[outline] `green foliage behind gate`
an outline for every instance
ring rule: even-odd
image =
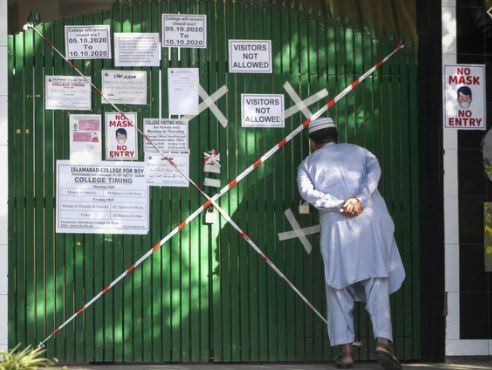
[[[66,362],[315,361],[333,358],[324,325],[222,219],[213,226],[205,225],[201,217],[182,231],[140,267],[47,343],[47,354]],[[395,47],[395,41],[380,42],[368,32],[360,32],[323,14],[313,14],[295,1],[154,0],[150,1],[115,3],[111,10],[38,25],[38,29],[64,51],[64,24],[109,24],[113,32],[160,32],[161,13],[208,14],[208,49],[182,49],[180,62],[176,50],[163,49],[161,68],[149,68],[148,105],[136,107],[121,106],[122,111],[137,111],[140,128],[143,118],[158,117],[159,96],[162,96],[163,116],[167,116],[167,67],[200,67],[200,83],[210,94],[226,83],[229,93],[217,103],[229,120],[228,128],[223,129],[208,110],[190,122],[190,177],[199,183],[203,182],[202,152],[215,147],[222,155],[221,181],[224,185],[304,120],[300,113],[286,120],[285,129],[245,129],[240,126],[240,93],[283,93],[282,84],[288,80],[303,99],[326,87],[332,97]],[[39,38],[29,31],[9,37],[9,344],[36,344],[78,309],[205,201],[193,188],[151,188],[150,233],[146,236],[55,234],[55,160],[69,159],[69,112],[44,110],[44,75],[72,75],[74,71]],[[420,358],[418,192],[415,49],[406,48],[333,108],[330,113],[338,122],[342,140],[366,146],[378,156],[384,171],[380,187],[395,221],[396,236],[408,277],[402,289],[392,297],[396,351],[402,359]],[[317,237],[312,237],[313,252],[308,255],[298,240],[279,242],[276,233],[291,230],[283,212],[290,207],[303,227],[317,224],[317,214],[297,215],[298,196],[295,181],[296,167],[309,152],[306,134],[299,136],[222,198],[220,204],[321,312],[325,312],[323,273]],[[229,74],[227,66],[227,39],[272,39],[273,74]],[[356,311],[356,323],[364,345],[359,357],[364,360],[372,357],[371,327],[363,309]],[[101,86],[101,69],[113,69],[113,60],[87,60],[74,62],[97,86]],[[110,106],[103,106],[94,92],[92,113],[103,113]],[[159,69],[163,93],[159,95]],[[144,158],[140,137],[140,161]],[[286,107],[293,104],[286,94]]]

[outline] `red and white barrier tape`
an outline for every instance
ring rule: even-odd
[[[257,168],[299,133],[328,109],[334,105],[366,78],[385,63],[390,58],[404,46],[399,44],[396,49],[366,72],[314,114],[268,151],[234,179],[218,193],[211,198],[194,182],[181,172],[177,166],[171,159],[163,157],[203,195],[208,199],[207,201],[190,215],[167,235],[157,243],[134,263],[89,301],[59,326],[52,331],[43,341],[39,343],[38,347],[43,347],[45,343],[107,292],[162,246],[166,242],[179,232],[196,217],[213,204],[227,221],[234,227],[239,234],[263,259],[303,300],[326,324],[326,320],[302,294],[255,244],[248,236],[215,201],[226,193]],[[37,34],[56,52],[78,73],[85,78],[78,68],[63,55],[45,36],[35,29],[33,25],[26,26],[32,29]],[[87,79],[93,88],[119,113],[124,114],[101,93],[103,92]],[[152,145],[162,154],[156,145],[140,130],[135,126],[138,132]]]

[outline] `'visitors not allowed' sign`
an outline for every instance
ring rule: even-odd
[[[444,120],[445,128],[449,128],[473,130],[486,130],[485,98],[485,65],[446,65],[444,68],[444,79],[443,83],[444,89]]]
[[[285,124],[283,115],[284,109],[284,95],[280,94],[241,94],[241,117],[242,127],[271,128],[283,128]]]
[[[272,55],[271,40],[229,40],[229,73],[272,73]]]

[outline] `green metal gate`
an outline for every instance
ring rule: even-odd
[[[223,220],[211,227],[198,218],[152,257],[47,343],[48,354],[67,362],[315,361],[333,359],[324,324],[308,309]],[[201,154],[212,147],[223,154],[221,180],[223,186],[304,120],[299,113],[287,120],[285,129],[245,129],[240,126],[240,93],[283,93],[282,85],[287,80],[303,98],[326,87],[332,97],[395,47],[395,41],[385,42],[321,13],[317,15],[297,1],[154,0],[114,3],[112,10],[42,24],[37,27],[63,51],[64,24],[109,24],[113,32],[160,32],[161,13],[208,14],[208,49],[182,49],[180,62],[173,48],[170,60],[164,47],[160,68],[149,68],[149,105],[137,107],[120,106],[123,111],[137,111],[140,128],[143,118],[158,117],[159,69],[162,73],[162,87],[165,92],[168,67],[200,67],[200,84],[210,93],[226,84],[230,91],[217,105],[230,121],[225,130],[207,110],[190,122],[191,178],[202,183]],[[44,75],[73,75],[72,70],[29,30],[9,37],[9,346],[21,343],[35,345],[205,201],[193,188],[151,188],[150,233],[146,236],[55,234],[55,161],[69,158],[69,112],[44,110]],[[403,359],[420,358],[419,227],[415,49],[406,48],[330,111],[340,126],[341,140],[365,145],[379,157],[383,170],[380,188],[396,223],[396,236],[408,276],[402,289],[392,297],[394,330],[397,354]],[[298,196],[295,181],[296,167],[308,153],[307,137],[301,135],[219,200],[222,206],[322,313],[325,312],[323,273],[317,237],[312,238],[313,252],[308,255],[298,240],[279,242],[276,233],[291,230],[283,212],[290,207],[303,227],[317,224],[317,214],[297,215]],[[227,39],[272,39],[273,71],[271,75],[229,74],[227,68]],[[363,309],[356,311],[356,326],[365,343],[358,358],[369,359],[372,355],[371,327]],[[74,63],[100,87],[102,69],[112,69],[112,60],[83,60]],[[93,113],[104,113],[105,108],[93,94]],[[167,116],[167,97],[162,93],[163,116]],[[286,95],[286,106],[293,104]]]

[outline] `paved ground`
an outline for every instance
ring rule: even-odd
[[[304,364],[297,363],[293,364],[207,364],[177,365],[116,365],[82,366],[70,366],[69,370],[326,370],[335,369],[334,364],[332,363]],[[481,358],[449,359],[444,363],[403,363],[403,369],[414,370],[427,370],[431,369],[442,370],[492,370],[492,357]],[[374,370],[380,370],[382,369],[376,362],[363,362],[355,364],[354,370]]]

